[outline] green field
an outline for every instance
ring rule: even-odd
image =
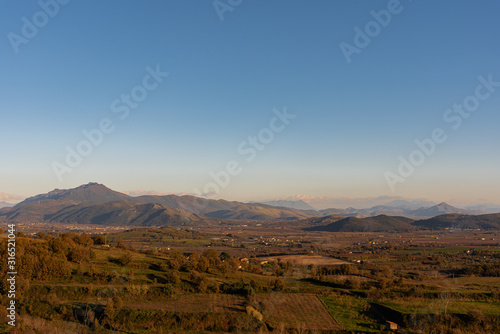
[[[373,319],[369,315],[369,303],[364,299],[348,295],[339,295],[337,296],[321,296],[319,297],[334,318],[344,330],[352,331],[375,332],[380,332],[380,328],[381,324]]]

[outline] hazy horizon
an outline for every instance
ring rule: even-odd
[[[448,199],[432,200],[428,198],[411,198],[399,196],[392,196],[384,195],[373,197],[357,197],[357,198],[325,196],[321,197],[317,196],[303,195],[295,194],[297,195],[287,195],[271,198],[262,197],[261,199],[252,198],[238,200],[242,202],[263,202],[261,203],[276,201],[302,201],[312,206],[314,209],[319,210],[330,208],[334,208],[343,209],[351,207],[358,209],[370,208],[379,205],[384,205],[389,202],[401,200],[411,202],[429,202],[429,205],[419,205],[423,207],[430,206],[444,202],[453,206],[464,207],[480,205],[495,206],[500,205],[499,203],[490,202],[484,199],[475,201],[464,202],[452,198]],[[196,196],[196,194],[187,192],[164,192],[152,190],[120,190],[110,189],[133,197],[149,195],[159,196],[170,195],[185,196],[183,195]],[[8,203],[13,205],[19,203],[28,198],[35,195],[44,194],[60,188],[55,188],[27,196],[21,196],[16,194],[0,193],[0,202]],[[238,199],[224,197],[212,195],[201,196],[211,199],[221,199],[230,201]],[[93,182],[76,186],[79,187]]]

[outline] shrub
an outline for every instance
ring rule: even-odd
[[[117,240],[116,247],[121,249],[125,249],[127,248],[123,240],[123,238],[122,240],[121,238]]]
[[[92,257],[92,253],[90,248],[79,245],[76,245],[69,250],[68,257],[67,257],[69,261],[74,262],[80,264],[85,262],[85,263],[90,261]]]
[[[108,299],[107,304],[104,311],[104,317],[107,319],[112,319],[114,316],[115,310],[115,306],[113,300],[114,299]]]
[[[116,310],[120,310],[123,306],[123,302],[121,298],[119,296],[115,295],[112,299],[114,305],[116,309]]]
[[[104,245],[106,243],[106,239],[104,235],[103,235],[98,234],[93,236],[94,244],[97,245]]]
[[[171,270],[167,272],[166,277],[167,282],[175,286],[179,285],[181,281],[180,274],[178,270]]]
[[[244,296],[255,296],[255,291],[251,285],[242,281],[238,282],[237,282],[229,284],[224,284],[222,287],[222,291],[227,294],[236,294]]]
[[[350,289],[359,289],[360,287],[360,283],[358,279],[354,278],[349,278],[348,280],[347,278],[344,284],[345,288]]]
[[[278,279],[275,280],[271,282],[271,288],[276,291],[283,291],[285,289],[285,285],[283,281],[284,280]]]
[[[112,262],[116,262],[118,264],[122,266],[125,266],[131,263],[132,261],[132,256],[130,253],[126,253],[116,259],[112,259]]]
[[[256,319],[260,322],[264,321],[263,320],[263,315],[261,313],[251,306],[247,306],[246,309],[247,314],[250,315]]]

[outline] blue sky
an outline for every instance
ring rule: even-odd
[[[339,45],[343,42],[355,46],[355,26],[364,31],[368,23],[375,20],[370,11],[387,10],[393,1],[352,1],[244,0],[220,18],[211,1],[70,1],[38,28],[38,33],[13,47],[12,34],[23,37],[23,17],[31,23],[44,18],[38,1],[1,0],[0,21],[0,95],[2,156],[0,192],[31,195],[57,188],[71,188],[94,180],[119,191],[140,190],[181,193],[204,192],[204,187],[213,181],[208,173],[222,171],[230,160],[238,162],[242,172],[231,177],[228,186],[219,186],[217,197],[238,200],[259,200],[288,195],[355,197],[390,195],[445,201],[451,200],[500,202],[500,113],[500,86],[455,130],[443,118],[445,111],[475,93],[479,75],[500,82],[500,45],[498,41],[500,3],[496,1],[401,1],[390,22],[372,37],[370,43],[347,61]],[[400,155],[406,158],[417,148],[414,141],[429,138],[434,128],[442,128],[448,137],[410,175],[390,189],[385,172],[397,173]],[[114,127],[79,165],[62,175],[62,182],[54,171],[54,161],[66,166],[67,147],[75,148],[84,138],[82,130],[93,130],[105,118],[112,120]],[[123,121],[111,109],[111,103],[137,86],[141,86],[148,67],[170,73]],[[275,116],[273,109],[297,115],[249,163],[237,148],[250,136],[256,136]]]

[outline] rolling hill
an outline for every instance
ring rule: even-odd
[[[67,207],[53,214],[44,216],[46,221],[70,224],[97,224],[111,226],[187,226],[198,225],[210,222],[209,218],[181,210],[167,207],[163,205],[153,203],[145,204],[123,201],[117,201],[98,204],[81,203]]]
[[[416,221],[411,225],[421,228],[428,229],[472,229],[495,230],[500,230],[500,213],[495,214],[474,215],[452,214],[446,214],[437,216],[429,219]]]
[[[340,220],[336,220],[328,225],[316,226],[304,229],[310,231],[346,232],[399,232],[415,230],[416,228],[410,224],[415,220],[404,217],[398,217],[382,215],[364,218],[348,217]],[[329,217],[318,218],[318,220],[324,219]]]
[[[453,213],[441,215],[427,219],[417,220],[409,218],[403,217],[382,215],[364,218],[350,217],[339,219],[339,216],[330,216],[318,218],[313,218],[303,221],[304,230],[311,231],[344,232],[400,232],[426,229],[433,230],[456,229],[500,230],[500,213],[495,214],[473,215],[466,215]]]
[[[142,196],[129,198],[129,201],[144,203],[157,203],[165,205],[169,207],[185,210],[192,213],[201,214],[209,217],[223,219],[258,220],[274,220],[278,219],[289,220],[294,220],[312,217],[320,214],[314,211],[312,212],[307,212],[297,209],[283,207],[279,207],[258,203],[245,203],[234,201],[218,200],[202,199],[197,197],[186,195],[182,196],[172,195],[164,196]]]
[[[19,204],[13,207],[0,209],[0,220],[9,221],[39,222],[44,222],[47,215],[53,214],[69,206],[77,204],[75,201],[71,201],[48,199],[41,199],[41,200]]]
[[[346,217],[354,217],[358,215],[357,210],[353,208],[342,209],[330,208],[328,209],[320,210],[320,212],[323,216],[338,215]]]
[[[309,228],[323,226],[333,223],[337,221],[345,219],[346,217],[339,215],[328,215],[330,216],[319,217],[315,217],[297,221],[292,222],[294,228]]]

